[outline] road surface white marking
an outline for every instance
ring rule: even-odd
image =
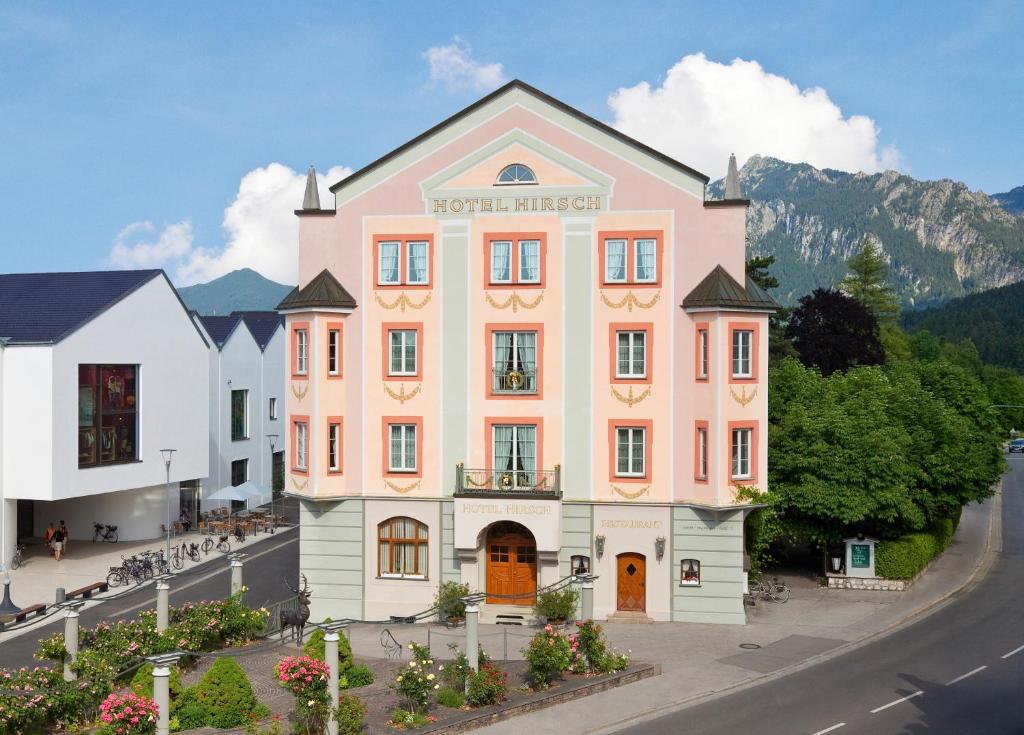
[[[923,691],[918,691],[914,693],[896,700],[874,709],[870,710],[870,714],[874,714],[911,699],[924,693]]]
[[[1010,657],[1023,650],[1024,650],[1024,645],[1023,645],[1007,653],[1000,658],[1005,659]]]
[[[960,676],[955,678],[947,683],[946,686],[949,686],[961,681],[987,668],[985,664],[975,669]]]
[[[818,731],[812,735],[825,735],[825,734],[833,731],[845,726],[846,724],[845,722],[841,722],[836,724],[825,729]]]

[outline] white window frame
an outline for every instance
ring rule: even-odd
[[[646,379],[648,359],[647,352],[647,330],[616,330],[615,351],[616,379]],[[621,364],[619,358],[619,341],[622,335],[628,335],[628,354],[629,372],[625,373],[621,372]],[[634,350],[635,344],[638,337],[643,341],[643,370],[639,372],[635,371]]]
[[[516,252],[518,260],[517,265],[518,268],[517,273],[518,276],[517,283],[524,284],[539,284],[541,281],[541,247],[540,240],[536,239],[524,239],[517,242]],[[537,262],[536,269],[536,277],[531,279],[527,279],[523,277],[523,263],[524,255],[526,250],[524,246],[530,244],[535,245],[536,249]]]
[[[268,412],[269,420],[278,420],[277,405],[277,398],[272,396],[268,400]]]
[[[309,334],[307,329],[295,329],[296,351],[296,375],[308,375],[308,336]]]
[[[509,284],[513,283],[513,243],[509,240],[491,240],[489,251],[490,263],[489,261],[490,283],[495,284]],[[496,276],[495,265],[495,246],[499,245],[507,247],[508,267],[508,275],[507,279],[501,279]]]
[[[697,479],[704,480],[708,480],[708,428],[702,426],[697,428],[698,455],[697,460],[698,464],[697,469]]]
[[[340,472],[340,454],[341,450],[340,441],[340,431],[341,427],[340,423],[330,423],[328,427],[328,469],[332,472]]]
[[[630,477],[641,478],[646,477],[646,427],[623,426],[615,428],[615,477]],[[620,462],[621,456],[620,451],[622,444],[620,438],[622,432],[627,432],[627,466],[632,468],[634,461],[635,432],[639,432],[640,437],[639,458],[641,468],[639,472],[631,469],[627,471],[620,471]]]
[[[406,285],[428,285],[430,278],[430,253],[429,242],[425,240],[412,240],[404,243],[406,270]],[[412,280],[413,267],[412,269],[413,246],[422,246],[425,252],[425,263],[422,280]],[[400,255],[402,248],[400,244]]]
[[[636,238],[632,241],[633,251],[633,282],[643,284],[656,283],[658,279],[658,275],[657,240],[653,238]],[[652,262],[652,277],[641,279],[639,275],[640,262],[639,251],[641,243],[651,243],[653,247]]]
[[[698,378],[706,380],[709,376],[709,349],[710,345],[709,334],[709,329],[705,328],[698,329],[699,359]]]
[[[295,450],[296,454],[295,461],[295,468],[304,471],[308,470],[308,422],[295,422],[295,429],[296,434],[295,445]]]
[[[629,243],[628,239],[618,238],[610,238],[605,240],[604,247],[604,283],[624,284],[628,282],[629,278],[628,255]],[[623,266],[622,271],[622,278],[610,278],[609,260],[612,243],[621,243],[622,247]]]
[[[389,329],[387,346],[388,354],[388,375],[395,377],[410,377],[418,375],[418,331],[414,329],[400,329]],[[395,370],[393,355],[392,351],[393,345],[392,341],[395,334],[401,335],[400,339],[401,359],[400,357],[401,369]],[[411,346],[413,370],[409,371],[405,369],[408,358],[408,351]],[[411,345],[408,339],[411,334]]]
[[[335,376],[340,375],[340,351],[341,333],[340,329],[328,329],[328,375]]]
[[[417,460],[418,440],[416,424],[389,424],[387,437],[388,469],[389,473],[417,473]],[[395,428],[399,428],[400,438],[399,444],[400,450],[399,465],[395,464],[396,456],[393,452],[392,434]],[[412,446],[411,457],[407,455],[408,433],[412,433]]]
[[[402,242],[399,240],[388,240],[378,242],[378,254],[376,267],[377,269],[377,281],[378,285],[401,285],[402,247]],[[398,268],[395,280],[384,280],[384,274],[383,263],[385,247],[393,247],[397,248],[397,260]]]
[[[753,428],[732,428],[730,445],[731,451],[731,477],[735,480],[745,480],[753,478],[753,465],[752,450]]]
[[[732,378],[753,378],[753,359],[752,350],[754,333],[752,329],[734,329],[732,333],[732,354],[731,358]]]

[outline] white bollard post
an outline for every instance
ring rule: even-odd
[[[479,670],[479,656],[478,629],[479,605],[475,603],[473,604],[467,604],[465,612],[466,618],[466,653],[469,668],[474,671]],[[466,688],[468,694],[468,679],[467,677]]]
[[[156,735],[170,735],[170,719],[169,715],[170,709],[169,682],[170,673],[168,664],[158,664],[153,667],[153,686],[154,698],[158,711]]]
[[[594,586],[593,581],[584,581],[581,586],[581,594],[582,616],[582,620],[593,620],[593,608]]]
[[[169,625],[169,583],[165,578],[157,581],[156,585],[157,597],[157,632],[162,632],[168,629]]]
[[[230,561],[231,573],[231,594],[234,595],[240,593],[243,585],[242,580],[242,571],[243,563],[239,558],[235,558]]]
[[[339,649],[339,632],[331,630],[324,635],[325,647],[325,659],[329,669],[329,689],[331,713],[328,718],[327,729],[328,735],[338,735],[338,724],[333,715],[334,710],[338,706],[340,694]]]
[[[68,610],[65,620],[65,648],[67,652],[67,656],[64,661],[63,672],[63,677],[64,681],[69,682],[76,680],[77,676],[71,669],[71,665],[77,656],[79,648],[79,612],[74,606]]]

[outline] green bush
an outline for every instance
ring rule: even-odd
[[[196,688],[192,687],[184,691],[173,709],[172,730],[188,730],[205,727],[207,715],[206,709],[198,700],[196,694]]]
[[[451,618],[460,619],[465,617],[466,603],[461,599],[470,594],[469,584],[462,584],[452,581],[445,581],[440,584],[434,599],[434,604],[438,610],[438,617],[442,622]]]
[[[390,721],[392,725],[398,729],[413,729],[421,727],[429,723],[426,715],[398,708],[393,711]]]
[[[445,687],[439,690],[436,695],[436,702],[441,706],[456,709],[461,708],[464,704],[464,696],[459,692],[452,688]]]
[[[364,665],[354,665],[343,674],[347,684],[346,688],[357,688],[370,685],[374,682],[374,677],[372,671]]]
[[[350,695],[342,695],[339,699],[339,704],[333,711],[334,718],[338,725],[338,735],[361,735],[363,731],[363,721],[366,713],[366,709],[363,703],[355,697]]]
[[[572,654],[569,639],[550,625],[546,625],[543,631],[539,632],[532,638],[528,647],[521,650],[529,668],[531,682],[536,689],[545,689],[553,677],[569,669],[572,662]]]
[[[130,683],[130,688],[136,695],[153,699],[153,663],[146,662],[137,670]],[[170,666],[169,690],[172,703],[179,698],[183,690],[178,666]]]
[[[265,717],[270,711],[254,697],[246,672],[233,658],[218,658],[194,688],[194,701],[203,710],[203,724],[218,728],[241,727],[253,717],[260,718]],[[176,714],[184,726],[184,718],[180,708]]]
[[[448,648],[453,657],[449,662],[439,667],[441,679],[447,687],[458,690],[464,690],[467,675],[469,670],[468,656],[453,642],[448,644]],[[491,660],[482,647],[478,643],[478,665],[482,666]]]
[[[918,574],[937,556],[944,551],[950,542],[959,522],[959,514],[951,518],[940,519],[934,522],[924,531],[905,535],[893,540],[883,540],[876,545],[875,572],[881,578],[910,580]]]
[[[539,594],[534,607],[535,616],[543,619],[547,622],[559,622],[575,619],[580,593],[572,584],[557,590],[548,591]]]
[[[471,705],[475,707],[491,705],[503,701],[508,690],[507,679],[507,673],[499,669],[495,664],[489,662],[481,665],[480,671],[470,671],[467,680],[467,691],[466,700]]]
[[[326,660],[324,633],[323,629],[317,628],[311,635],[303,647],[303,654],[322,661]],[[344,633],[339,633],[339,673],[343,676],[352,665],[353,656],[350,644]],[[324,622],[332,622],[328,619]]]

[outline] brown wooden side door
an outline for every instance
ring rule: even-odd
[[[645,556],[635,553],[624,553],[617,556],[617,610],[624,611],[646,612],[646,585]]]
[[[512,535],[495,536],[488,539],[487,560],[487,602],[497,604],[531,605],[535,602],[537,573],[536,558],[536,544],[533,539]]]

